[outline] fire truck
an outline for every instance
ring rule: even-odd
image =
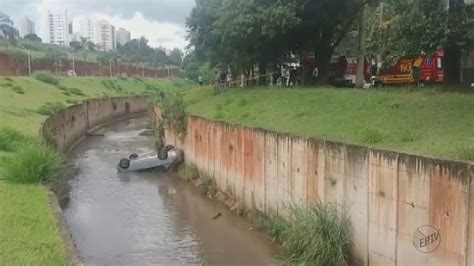
[[[374,83],[376,86],[389,85],[416,84],[424,84],[435,83],[444,81],[444,72],[442,63],[444,54],[443,49],[438,49],[434,55],[411,55],[400,57],[395,64],[375,77]]]
[[[351,58],[344,56],[334,56],[331,60],[329,68],[329,78],[328,82],[333,85],[340,86],[353,86],[356,84],[357,62],[357,58]],[[364,64],[364,76],[365,82],[370,82],[371,76],[371,63],[370,59],[366,56]]]

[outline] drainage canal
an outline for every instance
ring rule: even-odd
[[[143,118],[126,121],[101,129],[98,133],[89,137],[74,150],[72,161],[75,171],[70,183],[70,201],[64,210],[67,222],[82,259],[85,265],[165,265],[188,264],[223,265],[265,265],[278,263],[274,258],[277,252],[276,246],[263,234],[250,230],[252,225],[242,218],[226,210],[225,206],[203,197],[192,184],[182,182],[172,173],[117,173],[116,166],[118,160],[132,153],[152,153],[153,138],[139,135],[148,122]],[[217,220],[211,219],[219,213],[223,213]]]

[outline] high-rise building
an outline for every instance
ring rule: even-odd
[[[97,40],[98,35],[95,21],[89,18],[86,18],[80,21],[80,36],[87,39],[87,40],[93,42],[95,45],[98,41],[98,38]]]
[[[55,12],[48,11],[47,24],[47,32],[46,36],[49,43],[54,44],[65,46],[68,46],[71,38],[72,30],[72,23],[69,19],[67,11],[63,11]]]
[[[35,34],[35,23],[25,16],[20,21],[20,31],[19,29],[20,37],[22,38],[27,35],[30,34]]]
[[[97,42],[96,44],[99,50],[104,51],[116,50],[116,44],[115,27],[108,22],[104,20],[100,20],[96,22],[96,29],[98,34],[97,37]]]
[[[117,32],[116,34],[117,44],[123,45],[128,42],[130,41],[131,37],[130,31],[128,31],[122,28],[120,28]]]

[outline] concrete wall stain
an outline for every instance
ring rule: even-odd
[[[295,203],[308,204],[316,201],[346,203],[354,229],[354,254],[358,265],[474,265],[474,204],[473,185],[474,168],[471,164],[424,157],[323,140],[305,138],[258,128],[251,128],[223,122],[216,122],[191,115],[188,120],[188,135],[180,145],[185,151],[186,160],[195,164],[215,179],[219,189],[234,197],[245,208],[284,215],[288,206]],[[413,235],[418,227],[427,224],[439,228],[442,239],[440,246],[435,252],[427,254],[417,251],[413,245]],[[176,142],[176,137],[167,129],[166,140]],[[156,110],[157,117],[161,111]]]

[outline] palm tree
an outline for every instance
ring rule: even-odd
[[[18,31],[17,29],[13,27],[13,23],[11,19],[6,15],[5,14],[0,12],[0,35],[9,39],[13,39],[17,37],[18,35]]]

